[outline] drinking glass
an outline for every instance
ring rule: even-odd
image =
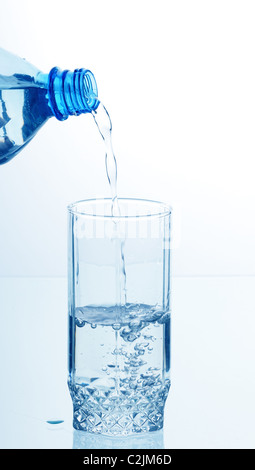
[[[73,404],[73,425],[75,429],[112,436],[122,436],[159,430],[163,427],[164,417],[164,409],[170,386],[170,223],[171,209],[165,204],[159,202],[137,199],[118,199],[118,213],[114,213],[111,199],[91,199],[72,204],[68,207],[69,223],[69,268],[69,319],[68,384]]]

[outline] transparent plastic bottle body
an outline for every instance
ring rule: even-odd
[[[45,74],[25,60],[18,57],[0,48],[0,164],[4,164],[13,158],[34,136],[50,117],[55,117],[59,120],[65,120],[70,115],[76,115],[89,112],[97,108],[99,103],[97,99],[97,87],[94,75],[87,69],[76,69],[73,73],[67,70],[63,71],[55,67],[51,70],[49,74]]]

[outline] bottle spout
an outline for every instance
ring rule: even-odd
[[[69,115],[79,115],[83,113],[90,113],[95,110],[96,110],[99,104],[97,84],[93,73],[89,70],[81,68],[82,69],[77,69],[73,72],[66,70],[62,71],[55,66],[50,72],[48,76],[48,98],[51,109],[56,118],[61,121],[67,119]]]

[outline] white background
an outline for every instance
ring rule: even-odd
[[[67,1],[1,0],[0,43],[2,47],[26,59],[46,73],[54,66],[65,68],[87,67],[94,72],[99,87],[99,96],[111,115],[113,126],[113,143],[118,162],[118,191],[120,196],[149,198],[168,202],[173,208],[173,275],[178,276],[255,275],[254,237],[255,233],[254,211],[255,97],[255,3],[247,0],[179,1],[158,1],[78,0]],[[66,276],[66,204],[79,199],[111,195],[105,173],[103,145],[91,115],[85,115],[60,122],[53,118],[39,132],[32,142],[11,162],[0,168],[0,276]]]
[[[120,196],[161,200],[173,206],[173,276],[172,387],[166,407],[165,448],[254,448],[255,419],[254,337],[255,230],[254,211],[255,189],[254,181],[255,159],[255,2],[246,0],[128,0],[43,0],[1,0],[0,46],[26,59],[46,73],[54,66],[72,69],[85,66],[93,71],[97,80],[100,98],[110,113],[113,124],[113,143],[118,162],[118,191]],[[72,447],[72,406],[66,383],[67,341],[66,317],[67,285],[65,277],[67,272],[67,203],[84,198],[110,196],[104,162],[104,147],[91,115],[85,115],[60,122],[52,118],[25,149],[13,161],[0,167],[0,302],[1,321],[0,357],[4,357],[1,373],[7,385],[0,388],[1,419],[0,447]],[[45,427],[45,420],[63,419],[65,423],[60,435]]]

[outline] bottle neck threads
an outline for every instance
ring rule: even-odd
[[[91,112],[97,108],[99,104],[97,97],[98,93],[97,86],[94,76],[91,71],[84,69],[77,69],[73,72],[67,70],[61,71],[59,68],[55,67],[50,71],[48,78],[48,97],[50,106],[53,113],[57,119],[62,121],[68,118],[69,115],[78,115]]]

